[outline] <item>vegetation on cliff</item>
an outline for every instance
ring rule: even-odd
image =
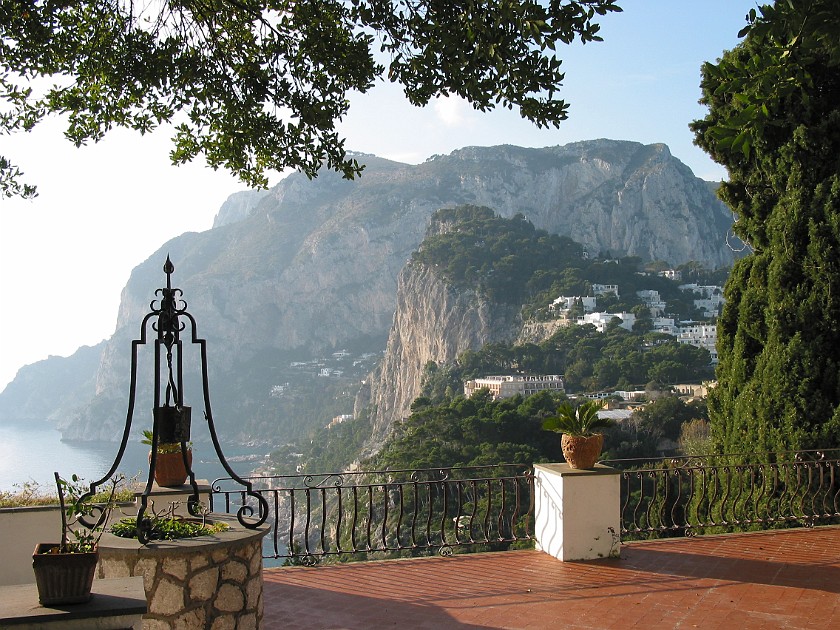
[[[569,238],[538,230],[520,213],[510,219],[502,218],[489,208],[466,205],[437,211],[432,218],[429,233],[411,259],[434,269],[451,286],[462,289],[473,288],[489,300],[512,304],[521,304],[536,293],[550,288],[553,278],[552,270],[563,270],[583,260],[583,247]]]
[[[500,463],[530,465],[534,462],[560,458],[562,454],[557,436],[541,429],[543,420],[554,412],[562,397],[545,392],[524,398],[517,396],[509,399],[493,401],[488,392],[480,392],[468,399],[460,396],[439,405],[416,404],[410,418],[396,426],[385,447],[370,463],[374,469],[406,469],[463,466],[494,465]]]

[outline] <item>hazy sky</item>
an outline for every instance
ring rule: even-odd
[[[133,268],[171,238],[184,232],[208,230],[223,200],[244,187],[224,172],[214,172],[199,162],[175,168],[168,163],[169,137],[166,128],[144,137],[128,131],[115,130],[100,143],[78,149],[63,138],[61,120],[52,120],[30,133],[3,137],[0,151],[26,172],[25,181],[39,185],[40,196],[33,201],[0,200],[0,391],[12,380],[19,367],[54,355],[67,356],[83,345],[93,345],[113,334],[121,292]],[[521,119],[514,110],[482,114],[453,99],[439,100],[422,111],[408,105],[398,88],[386,83],[352,100],[351,113],[340,125],[350,149],[415,164],[464,146],[509,144],[540,147],[598,138],[664,143],[701,178],[722,179],[726,173],[693,144],[687,123],[705,114],[698,102],[700,65],[734,46],[748,10],[757,4],[752,0],[622,0],[625,11],[602,20],[603,42],[557,50],[567,74],[561,93],[571,104],[570,117],[559,129],[540,130]]]

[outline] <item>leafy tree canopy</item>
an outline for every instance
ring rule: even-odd
[[[709,407],[713,436],[719,448],[735,453],[748,448],[758,451],[837,446],[840,442],[840,265],[840,3],[834,0],[786,0],[751,11],[744,41],[714,64],[703,65],[703,103],[710,107],[707,117],[693,124],[697,143],[729,170],[729,181],[721,185],[720,194],[737,215],[734,231],[754,252],[736,263],[727,285],[725,306],[718,325],[719,385],[709,396]]]
[[[362,170],[358,163],[348,157],[334,124],[348,112],[348,92],[367,92],[379,77],[401,84],[411,104],[422,106],[438,95],[459,95],[483,112],[497,106],[518,107],[522,116],[540,126],[556,125],[567,117],[568,105],[555,95],[564,77],[554,53],[557,43],[600,41],[596,17],[620,10],[613,0],[485,0],[161,0],[156,2],[35,0],[0,0],[0,132],[28,131],[50,114],[68,114],[67,138],[77,145],[101,139],[115,125],[145,133],[169,121],[176,125],[171,160],[178,165],[203,154],[211,168],[226,167],[248,185],[265,187],[267,169],[298,168],[313,177],[323,164],[351,178]],[[0,191],[6,195],[34,196],[35,188],[21,182],[19,170],[5,157],[0,157]]]
[[[478,392],[468,399],[459,396],[441,405],[418,407],[405,422],[397,425],[381,451],[370,463],[372,469],[409,469],[460,466],[494,465],[500,463],[520,464],[528,466],[541,461],[557,461],[561,454],[559,436],[542,429],[542,421],[554,412],[562,396],[545,391],[526,398],[519,396],[493,402],[488,392]]]
[[[489,299],[503,303],[522,304],[536,291],[549,285],[551,279],[547,272],[565,268],[582,260],[583,247],[568,238],[537,229],[520,213],[510,219],[499,217],[490,208],[466,205],[438,211],[433,215],[429,233],[413,256],[413,260],[435,269],[449,284],[461,288],[475,288]]]

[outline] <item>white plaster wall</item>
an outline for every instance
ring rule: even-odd
[[[42,543],[60,542],[61,520],[59,506],[47,506],[12,508],[0,508],[0,549],[3,559],[0,563],[0,586],[7,585],[33,583],[32,554],[37,544]],[[181,488],[171,489],[158,488],[155,484],[151,497],[155,502],[155,510],[163,510],[170,502],[177,501],[181,503],[175,513],[186,516],[186,502],[190,495]],[[136,516],[139,507],[132,503],[122,504],[112,512],[108,523],[112,523],[126,516]],[[205,480],[199,480],[199,491],[203,504],[209,505],[209,486]],[[139,493],[144,487],[138,486]]]
[[[535,465],[535,525],[536,547],[563,561],[618,557],[619,553],[620,511],[620,477],[618,472],[600,465],[591,471],[571,469],[567,464]]]
[[[33,583],[32,555],[37,544],[43,542],[58,542],[60,538],[61,521],[59,506],[49,506],[45,507],[19,508],[0,508],[0,549],[3,555],[3,561],[0,565],[0,585],[7,585]]]

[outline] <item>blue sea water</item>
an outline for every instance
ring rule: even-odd
[[[76,474],[88,483],[101,479],[111,467],[118,452],[119,443],[97,442],[74,443],[62,442],[60,432],[45,424],[37,425],[0,425],[0,491],[14,491],[19,489],[24,482],[36,482],[44,492],[54,493],[54,470],[64,478]],[[228,477],[210,442],[193,444],[193,467],[197,479],[205,479],[212,483],[215,479]],[[148,447],[136,440],[128,442],[118,470],[130,477],[140,474],[139,481],[145,482],[148,475]],[[244,458],[249,456],[266,454],[264,446],[259,452],[240,445],[222,446],[222,451],[235,473],[240,476],[247,476],[256,464],[249,462],[230,462],[230,458]],[[270,534],[263,541],[263,551],[266,556],[273,554],[273,539]],[[267,558],[263,561],[266,567],[281,566],[284,561]],[[279,544],[280,553],[285,553],[285,546]]]
[[[0,491],[12,491],[26,482],[34,481],[46,491],[54,489],[54,470],[65,478],[75,474],[89,482],[98,480],[109,470],[118,452],[119,444],[115,442],[61,442],[61,433],[45,424],[31,425],[0,425]],[[206,479],[211,482],[217,478],[228,476],[217,456],[211,443],[194,443],[193,450],[193,467],[197,479]],[[140,474],[139,481],[146,481],[148,474],[148,447],[135,439],[128,443],[118,470],[130,477]],[[240,476],[248,475],[256,464],[251,462],[231,462],[231,458],[267,453],[264,446],[260,452],[240,445],[222,445],[222,450],[231,467]]]

